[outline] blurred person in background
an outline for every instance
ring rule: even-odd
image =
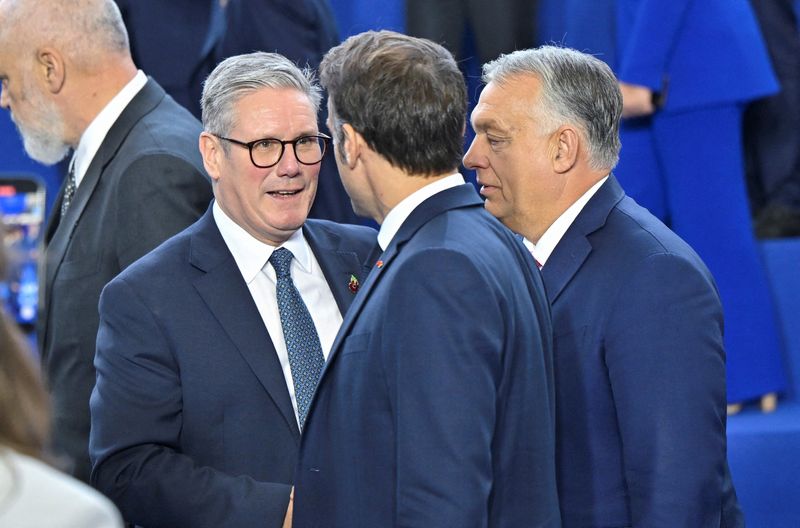
[[[531,47],[535,41],[537,0],[502,0],[498,1],[476,0],[405,0],[407,34],[428,39],[441,44],[449,50],[459,62],[469,58],[466,50],[467,38],[471,39],[478,60],[482,64],[497,57],[501,54]]]
[[[745,113],[744,131],[747,178],[756,237],[764,238],[800,237],[800,33],[798,29],[798,17],[791,0],[750,0],[762,30],[776,75],[780,83],[780,93],[751,103]]]

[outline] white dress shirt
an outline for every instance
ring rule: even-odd
[[[212,210],[215,222],[245,281],[270,336],[279,359],[298,424],[297,405],[292,374],[282,328],[276,295],[276,276],[274,268],[268,261],[276,247],[264,243],[254,238],[228,216],[215,200]],[[282,246],[294,254],[290,269],[292,279],[308,309],[318,333],[323,354],[326,361],[342,320],[342,315],[321,268],[300,228]]]
[[[389,211],[382,224],[377,239],[381,248],[384,252],[402,225],[411,213],[423,202],[434,195],[445,190],[466,183],[463,177],[460,173],[456,173],[437,180],[419,189],[405,198]]]
[[[556,219],[535,244],[524,237],[523,242],[532,254],[539,265],[543,267],[559,242],[585,206],[591,198],[608,178],[608,176],[606,176],[591,187],[584,194]]]
[[[93,159],[109,131],[127,106],[146,84],[148,78],[140,69],[132,80],[107,104],[88,126],[82,135],[71,162],[75,172],[77,190]]]

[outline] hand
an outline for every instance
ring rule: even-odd
[[[286,514],[283,525],[283,528],[291,528],[292,526],[293,509],[294,487],[292,487],[290,494],[288,506]]]
[[[622,117],[627,118],[648,116],[654,113],[656,109],[653,103],[653,93],[651,89],[644,86],[628,84],[621,81],[619,84],[623,99],[623,104]]]

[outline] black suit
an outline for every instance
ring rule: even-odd
[[[64,217],[60,217],[61,195],[56,201],[45,235],[44,267],[40,281],[40,311],[37,330],[44,371],[53,399],[53,449],[57,455],[66,455],[71,474],[85,481],[89,478],[88,440],[89,430],[89,397],[95,382],[93,363],[98,322],[97,305],[101,289],[123,269],[167,238],[189,225],[201,215],[211,199],[210,184],[205,174],[197,145],[201,125],[171,98],[151,78],[125,109],[111,128],[93,159]]]
[[[779,93],[752,103],[745,114],[744,134],[748,181],[752,210],[760,220],[756,225],[757,235],[766,237],[797,234],[800,227],[800,59],[800,35],[798,31],[798,19],[791,0],[751,0],[770,54],[772,64],[781,86]],[[781,223],[780,211],[793,215],[793,226],[784,226],[791,229],[783,234],[779,225],[770,226],[770,223]]]
[[[535,40],[535,34],[537,2],[529,0],[504,0],[489,2],[483,0],[406,0],[406,16],[407,30],[410,35],[426,38],[442,44],[450,50],[459,61],[470,57],[464,55],[464,37],[468,27],[471,31],[476,54],[481,64],[496,59],[500,54],[533,47]]]
[[[217,0],[115,0],[119,7],[129,35],[131,53],[135,63],[150,75],[179,103],[199,118],[202,83],[213,66],[208,64],[210,50],[204,49],[207,33],[213,30],[212,25],[215,10],[219,9]]]

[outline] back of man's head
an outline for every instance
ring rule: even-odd
[[[582,130],[588,145],[590,167],[596,170],[610,170],[617,164],[620,150],[619,127],[622,108],[622,99],[617,80],[610,68],[603,62],[593,56],[571,49],[552,46],[543,46],[538,48],[518,51],[503,56],[483,66],[483,79],[486,84],[493,82],[501,84],[513,78],[528,75],[535,76],[541,83],[541,95],[537,109],[531,109],[554,129],[563,124],[570,123]]]
[[[118,6],[111,0],[0,0],[0,45],[12,47],[21,53],[33,55],[39,49],[45,46],[56,48],[75,66],[88,73],[98,73],[108,66],[109,62],[121,56],[126,58],[130,56],[128,36]]]
[[[201,99],[202,120],[205,131],[218,136],[227,136],[236,126],[235,104],[243,97],[261,89],[268,88],[276,89],[287,88],[295,89],[307,96],[316,114],[321,101],[321,91],[311,70],[298,68],[293,62],[280,54],[263,52],[257,52],[231,57],[223,61],[213,70],[204,83]]]
[[[341,143],[342,124],[347,123],[362,135],[368,146],[394,166],[410,174],[434,176],[453,171],[458,167],[463,149],[463,136],[466,117],[466,87],[461,73],[451,54],[443,47],[430,41],[387,31],[371,31],[351,37],[327,53],[319,69],[323,87],[327,89],[332,103],[333,132]]]

